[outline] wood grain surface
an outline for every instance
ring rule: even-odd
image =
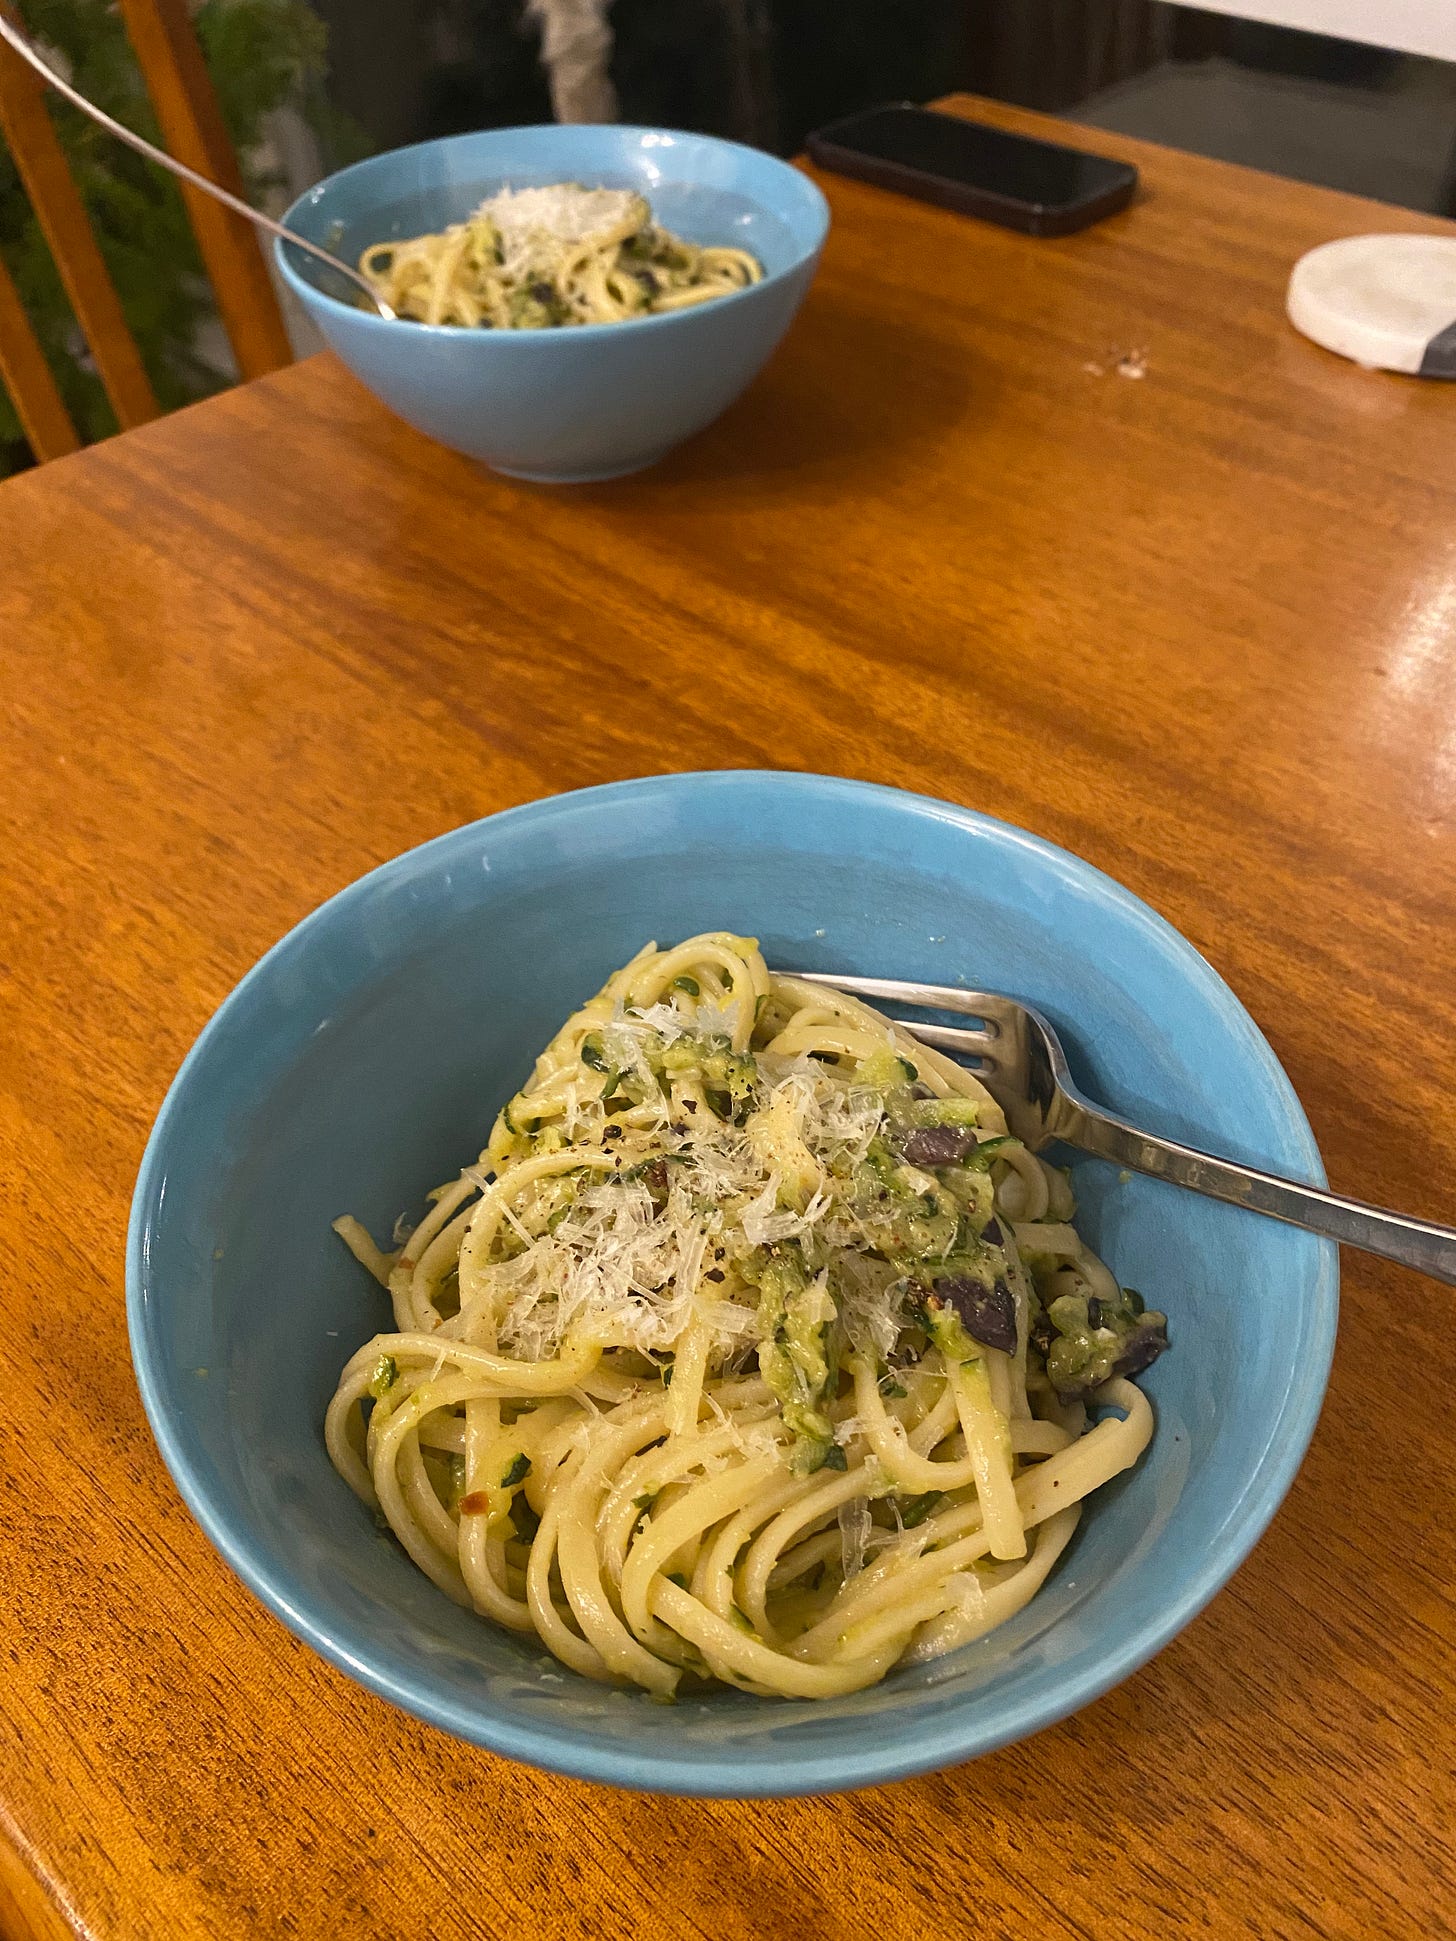
[[[836,218],[822,274],[784,351],[722,423],[650,474],[598,488],[534,489],[489,476],[397,424],[329,359],[313,361],[0,487],[0,659],[9,716],[0,762],[0,1234],[5,1250],[0,1437],[0,1932],[153,1941],[262,1937],[875,1941],[1163,1941],[1183,1935],[1406,1941],[1456,1932],[1452,1292],[1349,1255],[1334,1382],[1309,1460],[1270,1533],[1227,1591],[1150,1666],[1078,1717],[972,1766],[853,1796],[773,1804],[665,1802],[591,1788],[507,1764],[412,1722],[326,1667],[242,1591],[186,1515],[149,1438],[126,1356],[121,1252],[129,1193],[150,1122],[188,1042],[251,961],[324,896],[411,843],[525,798],[638,773],[712,766],[816,767],[942,794],[1062,842],[1144,895],[1210,957],[1264,1026],[1306,1103],[1337,1188],[1456,1218],[1456,387],[1363,372],[1297,338],[1282,319],[1283,279],[1301,250],[1342,233],[1432,226],[1394,211],[1083,130],[1086,144],[1138,159],[1145,189],[1131,211],[1075,239],[1039,243],[828,178]]]

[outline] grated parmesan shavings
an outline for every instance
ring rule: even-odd
[[[629,190],[591,189],[572,183],[513,189],[505,187],[479,205],[474,218],[491,221],[499,235],[507,274],[528,260],[544,241],[552,247],[581,242],[621,226],[639,205],[645,220],[647,210],[641,198]]]
[[[528,1359],[549,1359],[570,1334],[656,1358],[675,1349],[694,1320],[709,1327],[711,1365],[728,1368],[755,1344],[758,1292],[736,1269],[754,1250],[811,1237],[828,1266],[833,1298],[850,1343],[885,1356],[902,1325],[896,1275],[887,1262],[866,1255],[863,1231],[835,1181],[848,1181],[884,1121],[883,1099],[812,1059],[759,1052],[755,1112],[741,1128],[704,1113],[674,1118],[665,1106],[646,1150],[623,1151],[620,1172],[556,1183],[535,1202],[505,1211],[505,1254],[484,1269],[501,1349]],[[621,1013],[598,1027],[608,1067],[651,1080],[651,1035],[668,1044],[688,1031],[719,1043],[732,1037],[738,1004],[699,1006],[690,1024],[671,1003]],[[596,1143],[603,1129],[601,1083],[594,1075],[565,1089],[562,1124],[569,1140]],[[795,1149],[808,1157],[821,1182],[802,1204],[785,1181],[772,1128],[790,1126]],[[656,1157],[665,1167],[655,1198],[637,1172]],[[489,1179],[472,1168],[470,1177],[484,1189]]]

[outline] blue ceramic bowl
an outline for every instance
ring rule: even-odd
[[[538,1648],[454,1607],[380,1531],[328,1465],[320,1426],[342,1362],[387,1316],[386,1304],[328,1228],[347,1209],[380,1234],[481,1147],[499,1102],[521,1083],[557,1024],[643,943],[723,927],[759,936],[771,964],[988,984],[1025,995],[1052,1016],[1090,1095],[1171,1135],[1318,1182],[1320,1159],[1298,1101],[1263,1038],[1211,967],[1147,906],[1077,859],[1018,830],[943,803],[837,779],[735,771],[637,780],[529,804],[442,837],[375,871],[322,906],[272,950],[228,998],[191,1051],[160,1113],[138,1181],[129,1242],[128,1309],[138,1382],[160,1447],[186,1500],[222,1556],[281,1619],[345,1672],[421,1718],[502,1753],[581,1776],[666,1792],[756,1796],[849,1788],[959,1761],[1035,1731],[1108,1690],[1172,1638],[1245,1558],[1284,1495],[1309,1441],[1325,1385],[1336,1323],[1337,1250],[1299,1231],[1083,1159],[1073,1169],[1085,1229],[1119,1275],[1168,1312],[1173,1348],[1146,1376],[1158,1430],[1142,1465],[1098,1494],[1047,1586],[1024,1612],[988,1638],[858,1695],[816,1705],[723,1693],[668,1707],[570,1675]]]
[[[412,426],[502,472],[549,483],[600,479],[642,469],[717,417],[752,380],[782,338],[813,277],[829,222],[825,199],[806,176],[772,155],[708,136],[620,126],[540,125],[455,136],[387,153],[331,176],[292,205],[285,223],[352,264],[370,243],[442,229],[499,189],[568,181],[638,190],[663,225],[695,243],[743,247],[758,257],[766,273],[760,284],[688,310],[619,323],[543,331],[476,331],[383,320],[334,295],[342,280],[296,248],[274,244],[282,273],[331,346],[361,381]]]

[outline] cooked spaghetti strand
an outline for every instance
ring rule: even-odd
[[[483,1154],[434,1195],[421,1224],[389,1251],[346,1216],[335,1228],[391,1299],[395,1320],[349,1358],[325,1421],[326,1446],[339,1472],[440,1589],[493,1623],[534,1634],[572,1670],[668,1697],[712,1680],[763,1696],[835,1697],[978,1637],[1025,1606],[1055,1566],[1088,1496],[1139,1459],[1154,1430],[1150,1404],[1128,1379],[1166,1345],[1165,1325],[1081,1241],[1067,1179],[1011,1138],[1001,1109],[975,1076],[852,997],[768,972],[755,940],[720,931],[640,953],[564,1024],[497,1118]]]
[[[585,188],[575,183],[502,190],[481,203],[470,217],[440,232],[374,243],[359,256],[359,270],[398,317],[432,325],[515,330],[609,323],[677,311],[738,291],[761,280],[764,270],[753,254],[733,247],[695,245],[654,223],[647,200],[631,191]]]

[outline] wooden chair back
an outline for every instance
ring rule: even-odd
[[[45,83],[12,49],[0,41],[0,134],[12,155],[118,422],[124,429],[156,417],[160,410],[48,112]],[[237,194],[244,194],[240,173],[185,0],[120,0],[120,10],[170,153]],[[258,377],[291,361],[291,349],[256,230],[198,190],[182,185],[188,214],[238,366],[244,378]],[[0,262],[0,375],[38,461],[77,450],[79,439],[10,276]],[[10,0],[0,0],[10,17],[24,24]]]

